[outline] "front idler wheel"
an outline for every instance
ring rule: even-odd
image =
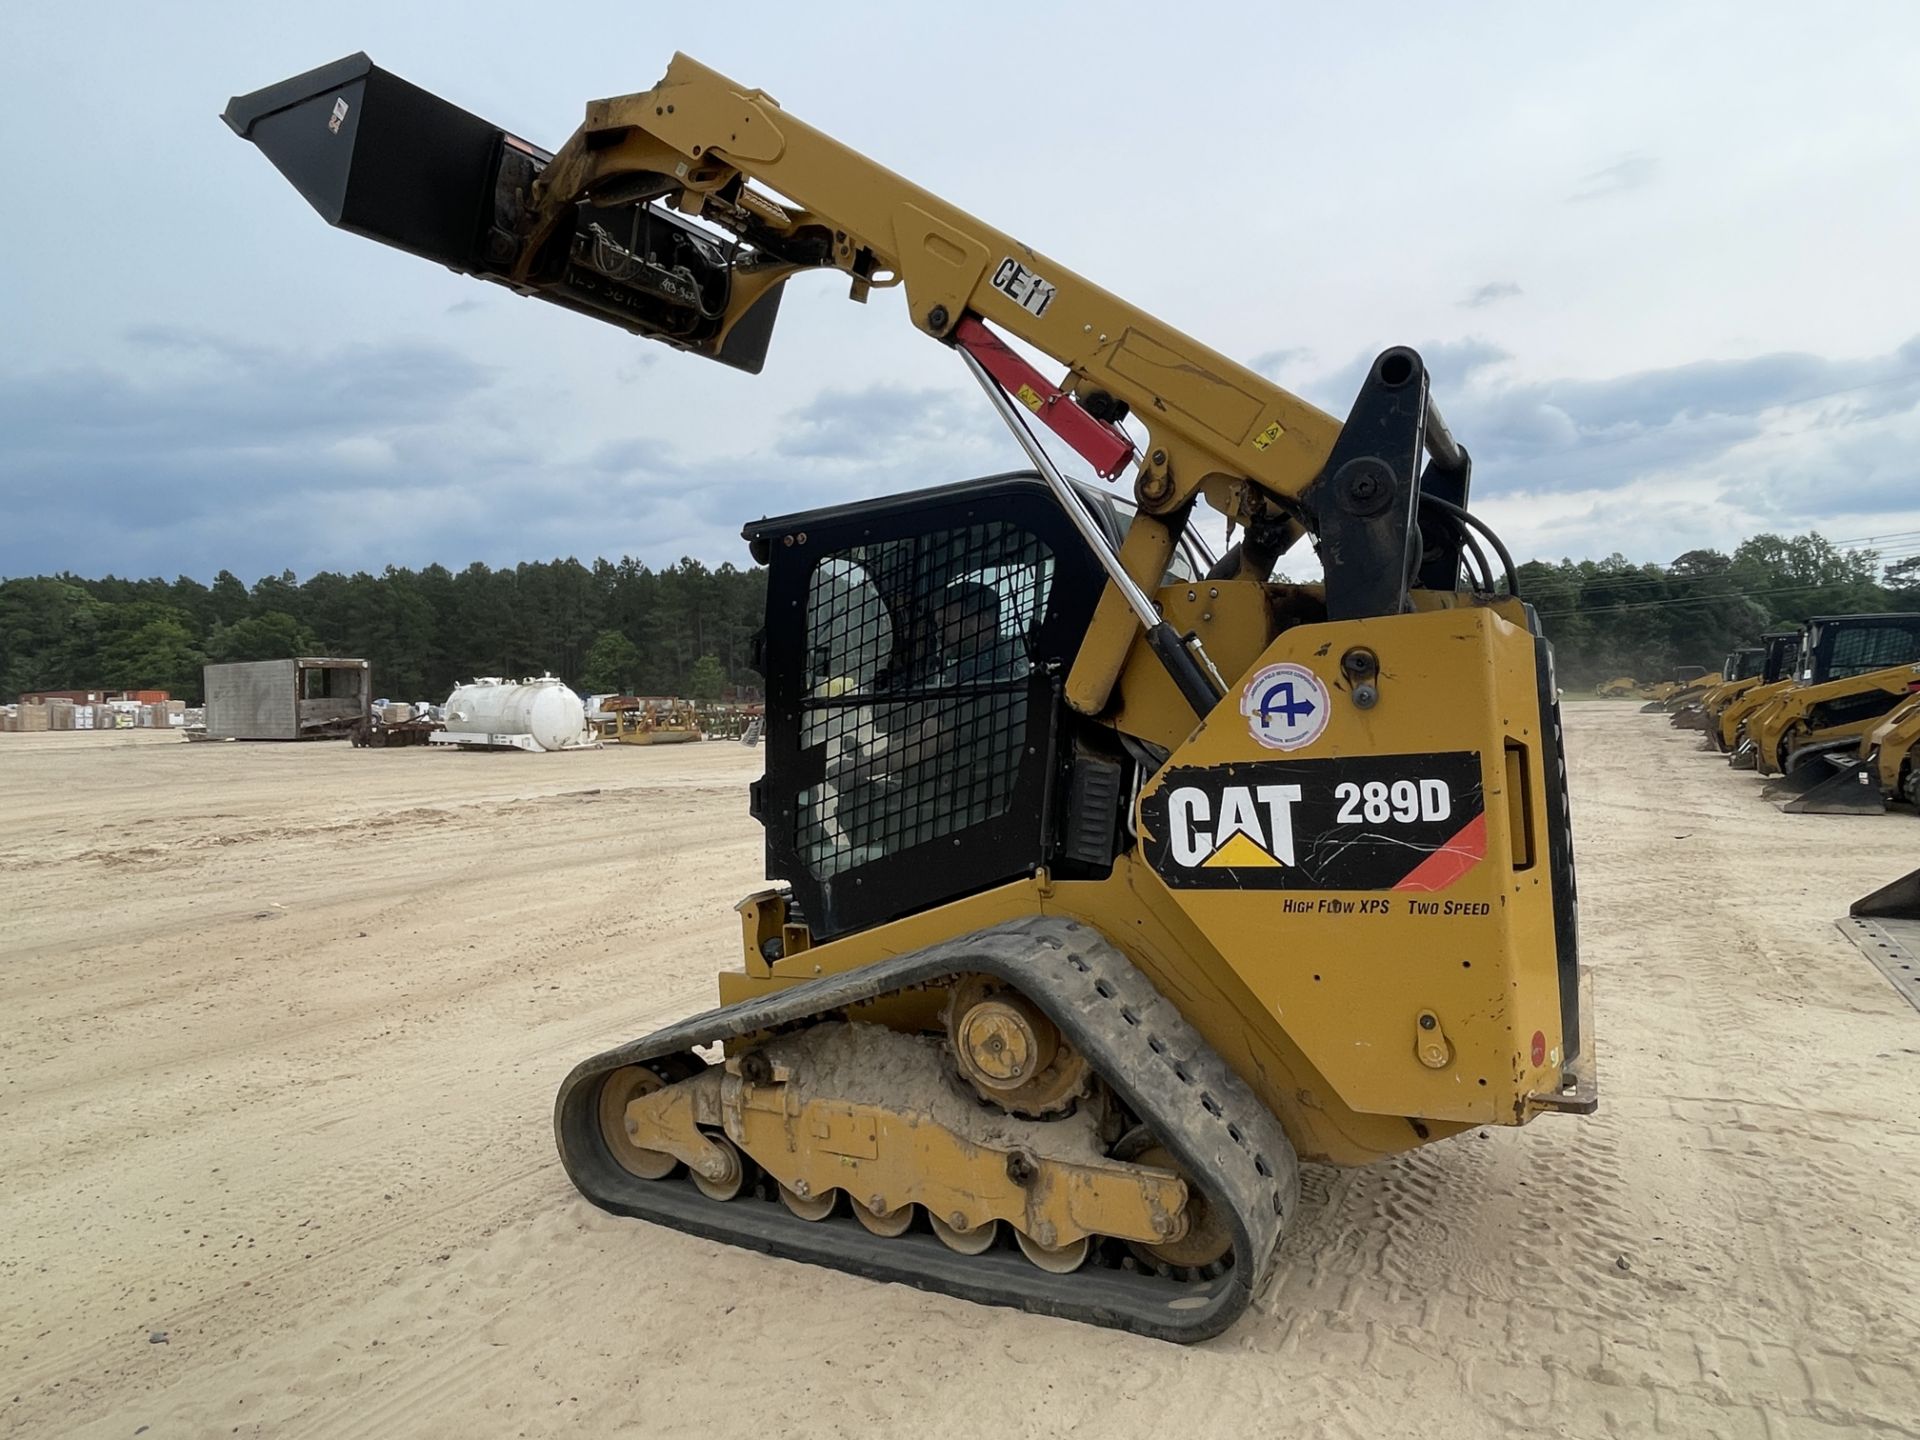
[[[667,1082],[661,1075],[644,1065],[622,1067],[608,1074],[601,1086],[597,1106],[600,1135],[610,1155],[621,1168],[640,1179],[659,1180],[668,1178],[679,1169],[679,1161],[669,1154],[644,1148],[634,1144],[627,1127],[626,1108],[633,1100],[661,1089]]]

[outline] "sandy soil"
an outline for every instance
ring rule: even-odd
[[[156,735],[0,736],[0,1431],[37,1435],[951,1435],[1920,1435],[1919,1018],[1832,927],[1849,898],[1920,862],[1914,817],[1783,817],[1686,734],[1626,706],[1586,704],[1570,715],[1586,954],[1600,971],[1603,1113],[1464,1137],[1363,1173],[1312,1170],[1281,1273],[1256,1312],[1210,1345],[1182,1349],[774,1262],[594,1211],[574,1194],[553,1158],[548,1121],[552,1089],[574,1059],[706,1004],[738,938],[729,903],[760,880],[759,849],[743,793],[760,755],[731,744],[548,757],[187,744]]]

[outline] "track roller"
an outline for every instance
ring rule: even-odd
[[[706,1137],[721,1153],[727,1164],[724,1173],[714,1177],[705,1176],[696,1170],[690,1172],[697,1188],[709,1199],[723,1202],[735,1199],[748,1188],[751,1162],[745,1158],[729,1139],[720,1134],[710,1134]]]
[[[835,1208],[839,1191],[830,1189],[823,1194],[804,1197],[782,1184],[779,1188],[780,1199],[789,1211],[801,1219],[813,1222],[823,1221],[830,1216]]]
[[[951,1250],[964,1255],[979,1255],[991,1248],[997,1239],[999,1223],[996,1219],[971,1228],[962,1228],[951,1224],[929,1211],[928,1218],[936,1237]]]
[[[850,1197],[851,1208],[857,1221],[872,1234],[886,1238],[894,1238],[904,1234],[911,1228],[915,1214],[915,1205],[903,1204],[885,1212],[877,1211],[859,1201]]]
[[[1018,1247],[1030,1262],[1048,1273],[1060,1275],[1072,1273],[1086,1261],[1091,1251],[1091,1238],[1083,1236],[1077,1241],[1057,1246],[1045,1246],[1016,1229],[1015,1236]]]

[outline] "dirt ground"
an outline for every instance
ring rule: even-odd
[[[1361,1173],[1312,1170],[1277,1281],[1227,1336],[1189,1350],[820,1272],[601,1214],[576,1196],[554,1159],[548,1120],[554,1086],[575,1059],[711,1003],[713,970],[735,963],[733,899],[760,883],[760,844],[743,793],[761,754],[730,743],[544,757],[182,743],[164,735],[6,735],[0,752],[0,1432],[89,1436],[934,1435],[1725,1436],[1920,1435],[1920,1106],[1920,1018],[1832,927],[1849,899],[1920,862],[1914,817],[1783,817],[1686,734],[1627,705],[1579,704],[1569,714],[1585,957],[1598,968],[1603,1111],[1467,1136]]]

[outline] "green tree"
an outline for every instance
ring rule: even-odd
[[[210,660],[223,663],[291,658],[316,653],[318,643],[311,630],[289,615],[274,610],[245,618],[234,625],[217,626],[209,636],[206,649]]]
[[[311,602],[293,571],[285,570],[277,576],[262,576],[250,591],[253,611],[270,610],[279,611],[304,621]]]
[[[228,571],[211,582],[61,575],[0,580],[0,699],[28,690],[104,686],[165,687],[187,697],[197,693],[199,654],[229,659],[303,652],[367,657],[379,691],[405,699],[446,692],[455,681],[477,675],[523,675],[550,669],[594,688],[706,697],[760,682],[749,666],[752,636],[764,621],[767,571],[685,559],[658,571],[630,556],[585,564],[565,558],[494,569],[478,562],[457,571],[438,565],[368,574],[315,573],[303,581],[290,571],[263,577],[248,590]],[[1520,586],[1554,645],[1560,682],[1574,689],[1621,672],[1656,679],[1680,663],[1715,667],[1726,651],[1813,614],[1920,608],[1920,556],[1885,563],[1873,551],[1838,548],[1821,535],[1760,534],[1726,552],[1689,550],[1664,565],[1634,563],[1619,555],[1590,559],[1529,560],[1519,567]]]
[[[1885,571],[1883,583],[1893,603],[1902,609],[1920,607],[1920,555],[1914,555],[1888,565]]]
[[[707,654],[702,656],[692,665],[687,684],[687,689],[693,699],[704,701],[715,701],[719,699],[727,681],[726,673],[717,656]]]
[[[10,698],[28,690],[90,687],[102,683],[97,654],[99,634],[114,608],[92,594],[92,583],[70,579],[34,577],[0,582],[0,693]]]
[[[121,617],[100,650],[99,663],[102,683],[116,689],[164,689],[175,697],[196,702],[202,691],[202,668],[206,659],[189,624],[176,612],[143,603],[114,607],[119,612],[135,612]]]
[[[251,611],[252,598],[244,584],[230,571],[223,569],[217,575],[208,592],[207,606],[214,621],[223,625],[233,625],[245,618]]]
[[[632,693],[636,690],[642,662],[640,651],[626,635],[616,630],[605,630],[598,635],[587,653],[580,683],[590,693]]]

